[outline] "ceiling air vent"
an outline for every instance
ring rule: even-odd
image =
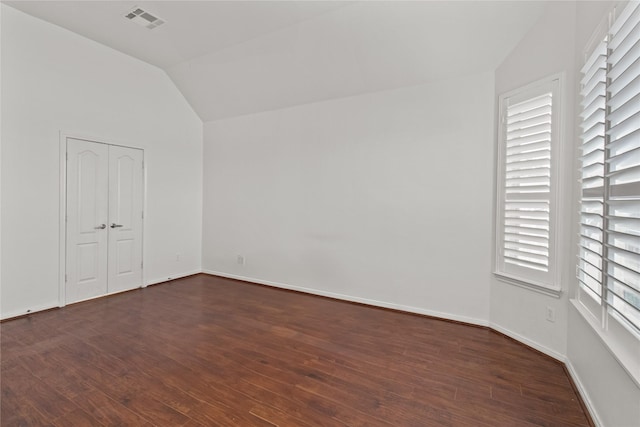
[[[148,29],[153,29],[165,23],[165,21],[157,16],[139,7],[135,7],[130,11],[124,17]]]

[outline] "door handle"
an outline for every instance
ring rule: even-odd
[[[112,223],[110,227],[112,228],[116,228],[123,227],[123,225],[119,224]]]
[[[104,229],[106,228],[106,224],[102,224],[99,226],[93,228],[97,229]]]

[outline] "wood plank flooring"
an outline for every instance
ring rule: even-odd
[[[1,426],[320,426],[591,426],[562,364],[490,330],[203,275],[197,275],[164,284],[78,304],[1,323]]]

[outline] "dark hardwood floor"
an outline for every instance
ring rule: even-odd
[[[3,322],[1,327],[1,426],[216,426],[515,426],[591,426],[562,364],[488,329],[327,299],[204,275],[196,276]]]

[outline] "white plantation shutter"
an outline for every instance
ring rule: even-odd
[[[608,74],[609,81],[607,106],[609,110],[607,117],[608,123],[606,153],[606,182],[608,191],[606,213],[606,242],[606,302],[611,313],[617,318],[640,332],[640,8],[638,2],[631,2],[624,10],[610,31],[609,54],[607,61],[610,68]]]
[[[549,263],[549,224],[551,149],[551,122],[552,94],[550,92],[507,108],[506,168],[505,187],[505,217],[504,252],[505,262],[541,271],[548,271]]]
[[[583,290],[599,305],[602,294],[602,257],[604,253],[603,234],[604,212],[605,140],[606,84],[607,50],[606,41],[601,41],[585,64],[582,70],[583,77],[581,81],[582,109],[581,117],[582,141],[581,174],[582,200],[580,216],[580,224],[578,272],[579,282]]]
[[[579,268],[578,275],[582,290],[601,306],[606,308],[606,313],[640,336],[640,8],[638,2],[630,2],[611,27],[607,39],[599,45],[583,67],[582,92],[583,99],[582,172],[581,228]],[[591,86],[596,88],[597,97],[591,91]]]
[[[539,83],[501,98],[500,176],[499,181],[499,218],[497,242],[498,248],[496,273],[533,285],[553,289],[557,288],[553,280],[554,266],[553,212],[555,205],[553,198],[555,192],[554,175],[557,117],[556,106],[559,81],[555,79]]]

